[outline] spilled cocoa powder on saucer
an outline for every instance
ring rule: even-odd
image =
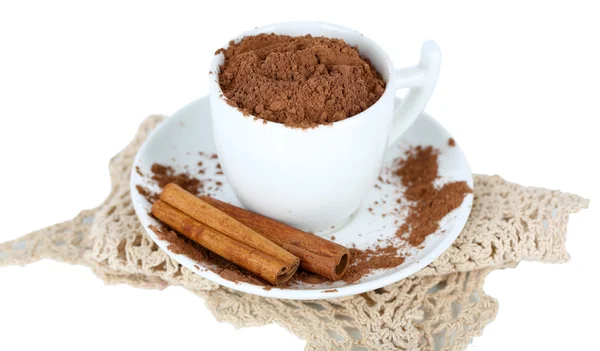
[[[426,238],[438,230],[440,220],[461,204],[465,196],[473,190],[463,181],[446,183],[439,187],[434,187],[434,182],[438,177],[438,162],[439,150],[429,146],[420,146],[407,150],[405,158],[397,161],[395,168],[389,170],[393,177],[399,178],[398,183],[405,187],[404,197],[407,202],[397,201],[396,206],[408,209],[408,215],[398,229],[395,237],[377,240],[377,244],[365,249],[350,248],[351,264],[342,280],[348,283],[354,283],[376,270],[396,268],[404,262],[406,258],[398,253],[404,243],[414,247],[421,245]],[[162,228],[152,228],[158,237],[169,242],[169,249],[174,252],[184,254],[197,261],[204,263],[223,278],[231,281],[248,283],[269,288],[269,284],[258,277],[200,246],[196,243],[166,227]],[[151,178],[161,189],[171,181],[177,181],[180,186],[197,195],[203,195],[203,186],[196,176],[185,172],[179,173],[168,167],[157,166],[152,168]],[[294,288],[298,283],[317,284],[331,284],[333,281],[315,274],[300,270],[289,280],[278,287]],[[155,199],[158,195],[139,188],[140,194],[148,197],[149,201]],[[392,184],[391,180],[384,180],[380,177],[379,182]]]
[[[341,280],[347,283],[354,283],[378,269],[389,269],[397,267],[405,261],[405,257],[398,255],[398,249],[391,242],[387,242],[386,246],[369,248],[362,250],[355,248],[350,248],[351,262],[352,262],[344,276]],[[287,287],[292,286],[300,282],[310,284],[318,284],[333,283],[333,281],[321,276],[301,270],[281,287]]]
[[[223,173],[219,163],[215,165],[216,171],[212,175],[207,173],[207,167],[202,167],[210,161],[218,162],[218,155],[199,153],[200,160],[196,165],[201,168],[197,171],[200,177],[193,176],[190,172],[178,172],[171,166],[155,163],[151,167],[150,172],[147,176],[142,173],[140,168],[136,166],[136,172],[141,176],[153,182],[162,190],[168,183],[175,183],[187,191],[197,196],[203,195],[214,196],[215,192],[219,191],[223,184]],[[148,188],[138,184],[136,188],[139,194],[145,198],[148,202],[153,203],[158,199],[159,194],[151,191]]]
[[[418,146],[407,151],[407,158],[399,161],[399,167],[393,173],[400,177],[402,185],[406,187],[404,194],[407,200],[413,202],[409,207],[408,216],[397,232],[397,237],[409,233],[407,241],[411,246],[418,246],[422,244],[428,235],[435,233],[439,227],[440,220],[453,210],[461,205],[465,196],[473,191],[464,181],[450,182],[438,188],[434,187],[434,182],[438,176],[438,159],[439,151],[430,146],[424,147]]]
[[[154,231],[159,238],[170,243],[168,249],[177,254],[183,254],[199,262],[205,263],[214,272],[219,274],[222,278],[236,282],[243,282],[261,286],[269,286],[269,284],[248,271],[241,268],[204,248],[191,240],[164,226],[160,228],[153,226],[149,229]],[[397,255],[398,249],[390,244],[389,246],[371,248],[364,250],[350,248],[352,263],[342,280],[348,283],[356,282],[376,269],[393,268],[398,266],[404,262],[404,257]],[[172,167],[155,164],[151,169],[150,177],[160,189],[173,181],[193,194],[203,195],[203,183],[198,180],[195,175],[185,172],[177,173]],[[292,287],[298,283],[321,284],[334,283],[331,280],[309,272],[299,270],[288,282],[284,283],[281,287]],[[138,186],[137,191],[151,203],[158,199],[158,194],[154,193],[143,187]]]
[[[228,48],[218,50],[216,54],[223,53],[225,60],[220,69],[219,82],[225,98],[230,105],[239,109],[246,115],[253,115],[264,120],[283,124],[290,127],[307,128],[339,121],[353,116],[365,110],[375,103],[383,94],[386,84],[377,70],[373,67],[368,59],[361,57],[359,51],[342,40],[323,37],[302,36],[298,37],[270,34],[262,34],[255,36],[245,37],[239,43],[230,42]]]
[[[248,271],[215,254],[189,239],[165,226],[161,228],[150,226],[159,239],[169,242],[168,249],[177,254],[183,254],[196,261],[205,263],[209,269],[224,279],[236,282],[242,282],[267,287],[271,285]],[[350,248],[352,264],[341,280],[353,284],[376,269],[385,269],[394,268],[402,264],[405,258],[397,254],[397,248],[393,246],[388,246],[371,249],[361,250],[354,248]],[[290,288],[299,283],[316,284],[323,284],[334,283],[329,279],[300,269],[290,280],[278,286]]]

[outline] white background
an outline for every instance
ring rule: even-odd
[[[186,103],[207,93],[208,64],[214,51],[232,37],[255,26],[290,20],[322,20],[355,28],[381,44],[400,67],[416,63],[421,41],[434,38],[442,48],[443,62],[439,84],[426,110],[451,131],[466,153],[475,173],[499,174],[511,181],[576,193],[594,200],[600,200],[597,170],[600,65],[598,12],[590,2],[562,1],[560,7],[548,2],[439,2],[417,1],[413,3],[364,1],[353,4],[349,1],[260,1],[128,2],[0,1],[0,153],[1,157],[0,242],[75,216],[81,208],[91,208],[101,202],[110,189],[107,160],[126,145],[145,116],[154,113],[170,114]],[[200,298],[178,287],[161,292],[135,289],[128,286],[106,286],[87,269],[44,260],[29,266],[0,268],[0,350],[62,349],[67,350],[212,350],[302,350],[305,343],[277,326],[235,330],[232,325],[216,322]],[[594,219],[600,216],[595,202],[590,209],[572,217],[569,226],[568,248],[573,260],[565,265],[522,263],[519,268],[491,273],[486,283],[485,291],[500,301],[498,318],[470,345],[469,350],[560,350],[597,348],[599,304],[595,288],[600,240]]]

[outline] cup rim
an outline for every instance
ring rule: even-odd
[[[388,78],[384,78],[386,85],[384,92],[376,102],[363,111],[353,116],[328,124],[320,124],[314,127],[308,128],[300,128],[290,127],[283,124],[263,119],[252,114],[246,115],[236,108],[227,104],[218,79],[220,71],[220,66],[219,62],[224,53],[215,53],[211,61],[209,83],[215,87],[214,93],[217,94],[217,99],[245,118],[257,119],[261,121],[261,126],[265,127],[269,126],[294,130],[307,131],[322,129],[324,127],[331,127],[347,125],[357,123],[356,121],[365,117],[371,109],[382,104],[383,97],[391,93],[395,95],[395,87],[391,86],[390,82],[393,78],[395,73],[394,65],[386,51],[372,39],[353,29],[343,26],[327,22],[315,21],[291,21],[276,23],[254,28],[244,32],[229,41],[219,49],[226,49],[229,45],[230,41],[238,42],[245,37],[257,35],[263,33],[267,33],[271,30],[273,31],[282,26],[287,26],[294,25],[301,26],[314,25],[330,27],[339,31],[343,31],[356,36],[360,36],[362,40],[366,40],[374,47],[385,63],[388,74]]]

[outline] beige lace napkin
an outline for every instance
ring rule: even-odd
[[[112,190],[107,199],[95,209],[83,211],[73,220],[52,226],[0,245],[0,265],[23,265],[45,258],[87,266],[105,282],[113,284],[124,283],[139,287],[161,289],[171,285],[179,285],[201,296],[217,318],[241,327],[277,323],[307,341],[307,350],[461,350],[495,318],[499,302],[482,292],[483,282],[488,273],[495,269],[517,266],[518,261],[565,262],[570,258],[565,249],[565,238],[569,215],[587,207],[588,201],[578,196],[545,189],[524,187],[510,183],[497,176],[476,175],[474,205],[467,225],[452,247],[430,265],[414,276],[389,286],[356,296],[331,300],[295,301],[264,298],[233,291],[206,280],[179,265],[158,248],[145,233],[137,219],[129,197],[129,176],[135,153],[150,131],[163,119],[159,116],[152,116],[145,121],[133,141],[110,162]]]

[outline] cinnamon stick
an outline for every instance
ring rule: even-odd
[[[350,251],[345,247],[310,233],[305,232],[264,216],[246,210],[207,196],[200,196],[201,200],[224,212],[290,252],[300,259],[300,267],[305,270],[325,277],[332,280],[338,280],[342,278],[350,263]]]
[[[171,183],[166,185],[160,195],[160,199],[182,212],[203,224],[231,238],[280,260],[288,265],[290,269],[294,266],[298,267],[299,259],[295,256],[267,238],[232,217],[226,213],[205,202],[174,183]]]
[[[290,279],[298,267],[296,258],[295,265],[270,255],[258,249],[252,247],[219,232],[201,223],[170,205],[162,200],[157,200],[153,205],[151,210],[153,215],[176,231],[215,253],[257,275],[268,282],[274,285],[283,283]]]

